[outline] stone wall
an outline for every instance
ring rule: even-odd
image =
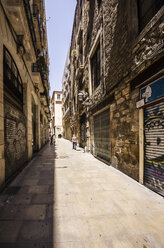
[[[138,85],[143,82],[144,78],[134,84],[134,80],[142,72],[151,66],[156,62],[158,64],[159,59],[163,56],[164,20],[164,7],[158,12],[139,34],[139,26],[137,0],[128,0],[124,1],[120,0],[102,0],[100,6],[97,5],[97,0],[91,1],[84,1],[82,22],[83,24],[83,40],[84,62],[83,79],[84,85],[83,90],[90,93],[89,97],[90,103],[89,107],[90,145],[90,151],[93,153],[94,140],[93,109],[101,110],[102,105],[104,107],[103,101],[107,99],[113,99],[110,103],[107,101],[110,106],[110,125],[111,159],[111,165],[137,180],[139,180],[139,112],[136,107],[136,103],[140,98]],[[100,34],[101,64],[101,81],[96,90],[92,91],[90,69],[90,58],[98,32]],[[75,86],[75,80],[72,78],[72,89],[78,88],[78,79]],[[76,70],[76,57],[73,63],[71,60],[71,69]],[[75,47],[76,34],[76,30],[74,27],[73,36],[73,44]],[[157,70],[154,73],[158,72],[158,66],[156,66]],[[78,45],[76,49],[78,50]]]
[[[163,23],[164,19],[163,15],[164,9],[161,9],[160,11],[145,28],[139,35],[138,29],[137,16],[137,4],[133,8],[134,16],[130,18],[132,10],[132,5],[127,0],[124,4],[123,1],[118,1],[111,1],[112,7],[110,9],[111,13],[108,12],[108,6],[105,7],[105,27],[106,61],[105,59],[106,67],[106,78],[107,94],[114,93],[115,99],[111,107],[111,156],[111,164],[128,175],[137,180],[139,180],[139,112],[136,108],[136,103],[139,99],[139,88],[133,87],[131,80],[137,76],[142,71],[143,71],[160,58],[163,44],[164,27]],[[137,83],[139,84],[143,81]]]
[[[131,72],[132,58],[132,41],[130,38],[130,28],[132,20],[128,19],[130,9],[128,1],[122,1],[114,0],[110,2],[112,3],[109,7],[107,1],[105,1],[104,6],[104,13],[105,25],[104,29],[105,35],[105,50],[106,78],[106,82],[107,92],[111,91],[117,84],[121,82],[123,78],[127,76]]]
[[[132,92],[130,90],[130,84],[128,81],[127,83],[123,82],[119,86],[114,92],[115,96],[115,100],[111,107],[111,114],[110,118],[111,126],[110,134],[111,138],[111,165],[117,168],[130,176],[138,181],[139,167],[139,156],[138,152],[139,148],[139,122],[138,118],[139,116],[138,111],[136,108],[136,102],[139,97],[139,89]]]

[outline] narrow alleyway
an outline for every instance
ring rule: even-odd
[[[70,142],[63,139],[58,139],[56,146],[47,144],[15,180],[14,180],[0,197],[0,248],[107,248],[164,248],[164,199],[160,196],[146,188],[120,172],[95,159],[92,155],[79,151],[72,150],[72,146]]]

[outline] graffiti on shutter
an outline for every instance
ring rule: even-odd
[[[146,108],[144,113],[145,129],[145,157],[144,176],[144,180],[145,184],[147,184],[151,186],[157,191],[162,194],[164,194],[164,102],[160,103]]]
[[[5,173],[6,179],[7,179],[19,169],[27,160],[27,144],[26,123],[26,119],[22,112],[21,112],[6,101],[5,102],[5,106],[4,110],[5,116],[4,120],[5,122],[5,127],[4,131],[5,135]]]

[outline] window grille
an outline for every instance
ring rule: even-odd
[[[7,90],[12,96],[13,97],[22,104],[23,102],[23,86],[21,78],[15,62],[12,57],[8,50],[4,47],[4,86],[5,90]]]

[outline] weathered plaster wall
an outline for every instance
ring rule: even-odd
[[[41,147],[40,134],[40,111],[43,107],[40,101],[40,95],[36,90],[31,80],[32,76],[31,69],[31,62],[26,61],[26,55],[24,58],[26,65],[23,62],[22,58],[20,54],[18,54],[16,45],[3,13],[2,9],[0,8],[0,71],[0,189],[4,184],[5,180],[9,177],[28,160],[32,158],[33,153],[32,148],[32,119],[31,98],[33,94],[35,98],[37,107],[38,109],[37,113],[39,117],[37,125],[39,127],[37,131],[37,139],[38,149],[42,148]],[[21,111],[17,108],[7,99],[4,100],[4,90],[3,86],[4,82],[3,77],[3,52],[4,44],[11,54],[18,68],[23,84],[23,102],[22,106],[23,110]],[[43,145],[47,142],[49,137],[48,132],[48,120],[43,109],[43,118],[45,119],[44,140]],[[12,99],[12,95],[8,97]]]

